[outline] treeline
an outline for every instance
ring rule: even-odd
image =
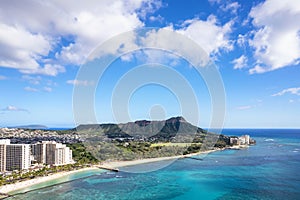
[[[86,150],[86,148],[83,143],[75,143],[73,144],[67,144],[67,145],[72,151],[73,160],[77,163],[80,164],[95,164],[99,162],[97,158],[94,157],[91,153]]]
[[[77,160],[81,160],[96,161],[96,157],[100,161],[125,160],[131,160],[147,158],[165,157],[183,155],[200,152],[201,151],[211,150],[215,148],[224,148],[228,144],[223,140],[216,141],[206,141],[204,144],[200,143],[181,143],[181,145],[176,145],[176,143],[165,143],[170,145],[151,145],[156,143],[131,141],[129,142],[94,142],[76,145],[77,149],[74,149],[77,153],[73,155]]]

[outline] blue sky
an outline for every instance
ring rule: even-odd
[[[46,2],[29,0],[17,1],[4,1],[0,2],[0,89],[1,93],[0,104],[0,126],[9,126],[29,124],[42,124],[51,127],[71,127],[79,123],[74,119],[73,96],[74,88],[79,87],[87,89],[95,88],[94,105],[97,122],[125,122],[126,118],[118,118],[122,109],[132,120],[143,119],[160,119],[183,114],[190,122],[195,112],[199,119],[198,126],[210,127],[212,115],[211,95],[205,81],[197,71],[197,66],[192,66],[185,60],[169,52],[156,50],[145,50],[133,52],[125,52],[132,47],[139,47],[137,40],[138,34],[132,34],[125,45],[116,44],[123,48],[125,54],[114,61],[105,72],[98,83],[88,78],[79,80],[77,75],[81,67],[85,65],[92,52],[112,37],[115,42],[119,35],[127,31],[133,31],[147,27],[156,27],[155,35],[144,35],[143,42],[150,44],[164,41],[163,35],[159,35],[160,30],[167,30],[190,39],[205,51],[218,70],[224,84],[226,112],[224,119],[224,127],[265,128],[300,128],[300,62],[300,4],[299,0],[233,1],[218,0],[156,1],[152,0],[114,1],[62,1],[54,0]],[[181,102],[180,95],[181,91],[174,92],[171,87],[157,82],[140,86],[133,91],[127,91],[131,94],[130,99],[114,96],[120,84],[124,88],[129,87],[135,79],[146,80],[151,76],[158,78],[168,84],[176,83],[178,88],[187,93],[181,78],[176,79],[176,73],[186,81],[196,98],[198,107],[192,107],[192,102]],[[151,69],[151,73],[140,73],[125,82],[127,75],[140,66]],[[182,45],[177,41],[162,44],[166,51]],[[160,70],[162,64],[175,77],[156,73]],[[117,54],[113,46],[102,51],[113,56]],[[123,108],[116,109],[125,103]],[[184,108],[185,103],[191,104]],[[186,108],[188,115],[184,114]]]

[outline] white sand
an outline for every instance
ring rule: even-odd
[[[110,168],[115,168],[128,166],[135,165],[143,164],[148,163],[161,161],[168,160],[176,160],[176,159],[188,157],[198,155],[204,155],[213,152],[218,151],[223,149],[217,149],[215,150],[210,150],[202,152],[194,153],[192,154],[175,156],[167,157],[149,158],[137,160],[127,161],[115,161],[105,162],[100,165],[99,166],[99,167]]]
[[[89,168],[85,168],[77,170],[64,172],[60,172],[47,176],[43,177],[39,177],[32,179],[14,183],[15,184],[11,184],[5,185],[0,187],[0,193],[8,193],[28,187],[41,183],[52,180],[60,178],[71,174],[94,169],[99,169],[95,167],[87,167]]]

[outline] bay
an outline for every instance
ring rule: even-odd
[[[123,200],[136,199],[142,200],[167,199],[179,200],[192,199],[208,199],[221,200],[241,199],[245,200],[260,199],[264,200],[273,199],[300,199],[300,178],[299,174],[300,164],[300,130],[292,129],[227,129],[222,132],[229,135],[236,135],[249,134],[257,140],[257,145],[251,147],[243,150],[228,150],[220,151],[209,154],[205,157],[201,156],[204,160],[184,159],[180,159],[162,169],[147,173],[128,173],[124,171],[133,171],[136,166],[132,166],[130,170],[126,168],[117,173],[108,172],[98,173],[88,177],[74,180],[69,182],[30,191],[13,196],[7,199],[83,199],[87,200],[94,199],[106,199],[110,200],[119,199]]]

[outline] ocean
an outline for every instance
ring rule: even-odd
[[[248,134],[258,141],[256,145],[243,150],[226,150],[211,153],[199,160],[186,158],[177,160],[166,167],[159,170],[146,173],[130,173],[125,171],[134,171],[135,166],[124,168],[124,170],[117,173],[102,171],[98,171],[90,174],[86,177],[70,177],[71,181],[30,191],[16,195],[6,199],[57,199],[88,200],[92,199],[119,200],[161,200],[165,199],[180,200],[194,199],[215,200],[255,200],[265,200],[300,199],[300,130],[290,129],[227,129],[222,132],[228,135],[237,135]]]

